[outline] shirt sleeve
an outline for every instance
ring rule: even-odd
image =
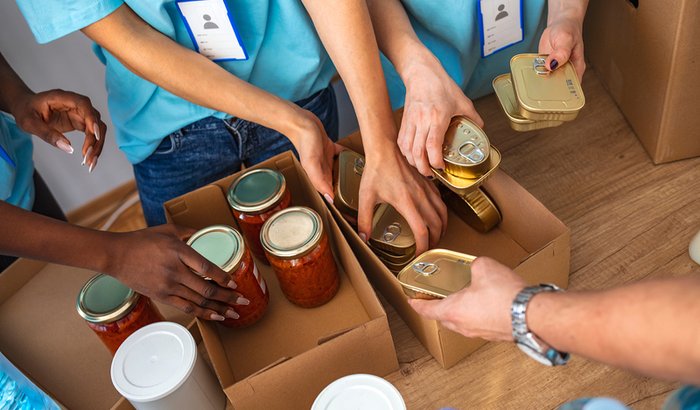
[[[38,43],[44,44],[55,40],[79,30],[106,17],[123,4],[125,0],[17,0],[18,5]]]

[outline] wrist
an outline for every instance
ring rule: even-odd
[[[426,70],[433,72],[437,70],[445,70],[436,56],[428,49],[421,44],[420,47],[415,47],[409,54],[403,53],[407,57],[394,66],[402,81],[406,86],[407,88],[413,83],[414,79],[421,79]]]
[[[26,105],[26,101],[31,97],[35,95],[35,93],[23,85],[22,86],[12,87],[4,93],[4,100],[2,105],[7,109],[7,112],[14,116],[17,122],[20,122],[23,114],[22,106]]]

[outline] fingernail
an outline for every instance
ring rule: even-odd
[[[89,173],[91,173],[96,166],[97,164],[97,158],[95,158],[89,168]]]
[[[96,140],[98,141],[102,138],[100,136],[100,132],[97,122],[93,123],[93,128]]]
[[[68,154],[73,154],[74,150],[73,147],[64,141],[63,140],[59,140],[56,144],[57,147]]]
[[[221,321],[225,320],[225,317],[215,313],[212,313],[210,316],[211,320],[217,321]]]
[[[250,301],[246,298],[242,297],[238,297],[236,301],[236,304],[239,305],[249,305],[250,303]]]
[[[555,70],[558,66],[558,61],[555,59],[554,59],[550,62],[550,66],[551,70]]]
[[[239,319],[240,317],[240,315],[232,309],[228,309],[226,312],[226,316],[229,318],[234,319]]]
[[[365,242],[367,241],[367,237],[366,237],[365,233],[359,233],[359,235],[362,241]]]
[[[232,280],[228,282],[227,286],[232,289],[236,289],[237,288],[237,284]]]
[[[334,203],[333,202],[333,198],[329,195],[331,194],[326,193],[323,195],[326,201],[330,204]]]
[[[88,148],[81,164],[83,166],[85,165],[88,157],[92,151],[92,146]]]

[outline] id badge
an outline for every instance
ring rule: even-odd
[[[479,10],[480,24],[481,51],[482,57],[486,57],[523,40],[522,0],[480,0],[478,3]]]
[[[224,0],[181,0],[176,3],[183,21],[197,52],[214,61],[241,60],[247,60],[248,56],[226,4]]]

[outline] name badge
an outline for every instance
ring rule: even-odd
[[[485,57],[519,42],[523,40],[522,4],[522,0],[479,0],[479,9],[481,32],[481,47],[482,57]]]
[[[199,53],[214,61],[241,60],[247,60],[248,56],[224,0],[179,0],[177,4],[184,23],[196,49]]]

